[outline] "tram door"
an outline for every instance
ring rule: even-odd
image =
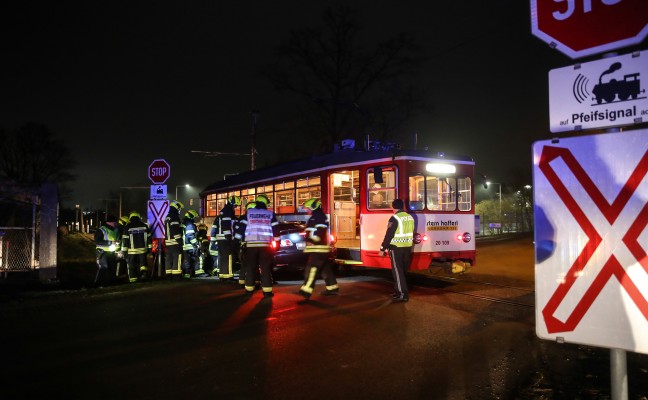
[[[359,219],[359,170],[351,170],[349,171],[342,171],[331,174],[330,185],[330,220],[331,232],[337,239],[336,246],[339,250],[345,248],[352,248],[359,249],[360,245],[359,227],[358,223]]]

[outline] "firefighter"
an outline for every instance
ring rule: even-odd
[[[233,262],[234,244],[232,239],[233,235],[232,228],[236,219],[235,208],[240,206],[241,200],[239,196],[233,195],[228,198],[226,203],[217,216],[211,229],[210,236],[214,238],[217,242],[218,250],[218,256],[219,278],[222,281],[230,281],[234,279],[233,268]]]
[[[243,237],[238,241],[239,255],[239,260],[241,267],[239,273],[239,278],[238,282],[242,289],[245,287],[245,268],[243,268],[245,255],[245,237]],[[242,215],[239,219],[237,224],[237,228],[241,220],[246,217],[248,210],[256,206],[256,201],[249,201],[246,205],[246,214]],[[256,273],[255,276],[256,279]]]
[[[139,213],[134,211],[129,214],[129,222],[126,226],[122,238],[121,248],[126,258],[128,269],[129,282],[133,283],[146,278],[148,269],[146,263],[146,257],[152,246],[150,232],[148,225],[143,222]]]
[[[395,302],[408,302],[408,289],[405,274],[409,266],[411,259],[411,251],[413,243],[414,224],[414,220],[412,216],[404,211],[404,202],[400,199],[395,199],[392,203],[392,207],[395,211],[388,221],[388,225],[385,236],[381,244],[379,255],[383,257],[387,251],[391,260],[392,271],[394,282],[395,291],[391,298]]]
[[[196,275],[204,276],[209,274],[211,267],[211,263],[209,249],[209,241],[207,229],[207,225],[201,222],[197,226],[197,238],[199,245],[199,267],[197,271],[196,270]]]
[[[249,209],[245,215],[241,218],[234,238],[239,241],[245,238],[246,247],[244,261],[242,268],[245,272],[245,293],[249,296],[253,294],[255,286],[255,270],[260,267],[261,273],[261,287],[264,298],[269,298],[273,296],[272,279],[271,271],[273,258],[271,248],[271,244],[273,240],[279,240],[278,223],[275,215],[273,211],[267,209],[269,201],[266,195],[262,194],[256,197],[256,204],[254,208]]]
[[[180,212],[183,207],[182,203],[176,200],[171,201],[169,211],[165,219],[165,246],[166,250],[165,261],[165,273],[166,277],[181,276],[181,263],[182,251],[181,247],[182,241],[182,232],[180,216]]]
[[[198,259],[199,253],[199,243],[197,237],[197,231],[195,221],[199,214],[194,210],[189,210],[185,215],[182,223],[183,239],[183,261],[182,265],[183,275],[184,278],[190,278],[195,276],[199,265]]]
[[[116,277],[117,258],[116,255],[117,245],[119,241],[119,230],[117,226],[117,220],[115,216],[110,215],[106,217],[106,222],[99,227],[95,232],[94,239],[96,246],[96,260],[98,268],[94,283],[95,286],[112,284]]]
[[[118,236],[118,241],[116,254],[117,256],[117,262],[115,274],[117,279],[127,279],[128,276],[127,265],[124,253],[121,250],[121,243],[123,235],[124,234],[126,225],[129,223],[129,216],[124,215],[119,218],[117,228],[119,233]]]
[[[327,289],[320,294],[325,295],[336,295],[339,291],[339,287],[331,266],[329,239],[329,223],[327,215],[322,211],[320,199],[315,198],[310,198],[303,205],[311,215],[307,223],[306,230],[306,241],[307,245],[304,252],[308,254],[307,266],[305,270],[305,277],[304,282],[298,293],[308,300],[313,292],[316,282],[318,273],[320,270]]]

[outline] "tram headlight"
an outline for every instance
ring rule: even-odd
[[[465,232],[462,234],[458,234],[457,236],[457,240],[460,240],[466,243],[470,242],[472,238],[472,236],[469,232]]]

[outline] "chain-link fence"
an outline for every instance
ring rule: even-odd
[[[11,271],[28,271],[34,268],[34,247],[33,229],[26,228],[0,227],[0,273],[5,273]]]

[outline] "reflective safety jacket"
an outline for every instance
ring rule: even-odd
[[[388,248],[412,247],[413,243],[414,225],[414,220],[412,216],[402,210],[400,210],[392,216],[389,220],[386,234],[381,245],[382,252]]]
[[[307,223],[306,231],[307,235],[306,236],[307,246],[304,251],[304,253],[330,253],[329,240],[329,223],[327,215],[322,211],[321,207],[313,210],[312,214]]]
[[[228,203],[223,208],[215,219],[210,232],[210,237],[214,240],[231,240],[234,233],[233,231],[233,227],[236,217],[233,206]]]
[[[151,250],[152,244],[149,227],[138,218],[134,218],[125,226],[122,238],[122,251],[128,254],[145,254]]]
[[[113,228],[108,225],[102,225],[95,233],[94,237],[96,248],[104,251],[105,252],[114,252],[121,249],[117,247],[119,239],[120,233],[117,227]]]
[[[275,214],[270,210],[263,208],[250,208],[247,212],[239,221],[235,235],[236,240],[241,240],[245,238],[246,247],[269,247],[273,240],[279,240],[278,223]]]
[[[183,250],[191,250],[198,249],[199,243],[197,237],[196,225],[191,219],[185,218],[182,225],[183,234],[184,242],[183,246]]]
[[[182,244],[182,229],[180,220],[178,210],[173,207],[171,207],[165,219],[165,245],[168,246],[178,245]]]

